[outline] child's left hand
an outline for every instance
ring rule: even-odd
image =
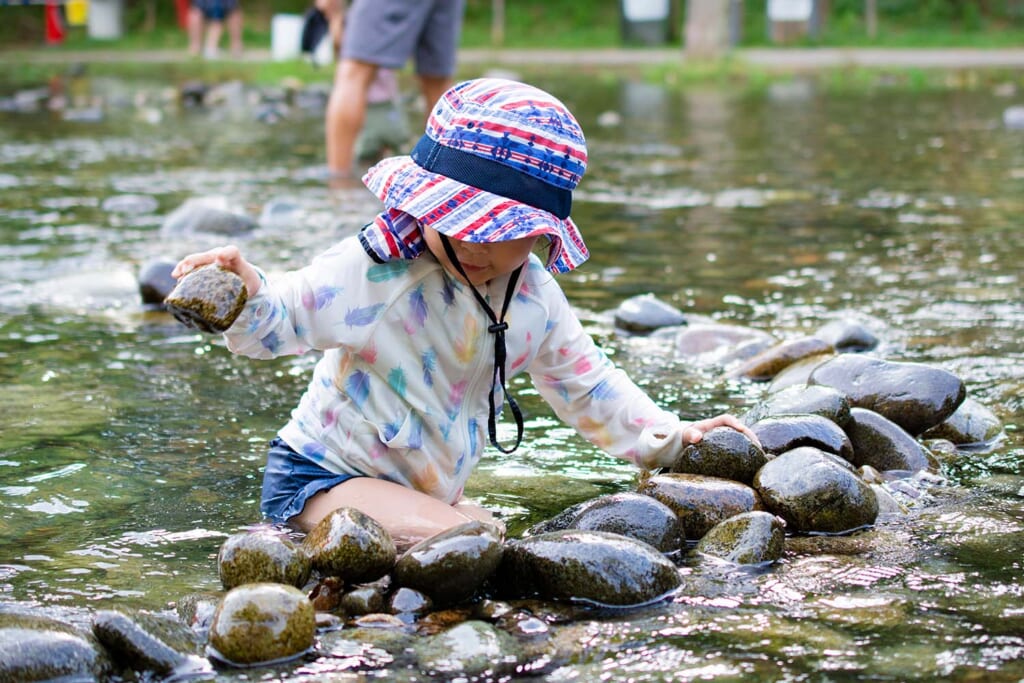
[[[734,416],[729,414],[724,414],[714,417],[689,423],[683,430],[683,440],[685,444],[695,444],[702,440],[705,433],[719,427],[728,427],[739,431],[760,448],[760,441],[751,430]]]

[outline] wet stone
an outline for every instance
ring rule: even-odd
[[[208,631],[214,614],[222,596],[218,594],[208,593],[194,593],[185,595],[177,601],[176,610],[179,620],[197,634],[204,637]]]
[[[342,507],[331,512],[310,531],[303,542],[303,546],[310,558],[313,566],[321,575],[342,577],[347,583],[359,583],[377,580],[388,573],[394,566],[397,555],[396,547],[388,531],[372,518],[355,508]]]
[[[847,434],[837,425],[827,418],[816,415],[785,415],[774,417],[769,417],[750,425],[750,429],[754,432],[766,452],[776,455],[801,446],[811,446],[838,455],[848,461],[852,461],[854,454],[853,446]]]
[[[877,337],[861,323],[854,320],[844,319],[837,319],[827,323],[815,332],[814,336],[825,341],[830,344],[839,352],[862,352],[872,350],[877,347],[879,341]]]
[[[902,471],[913,472],[926,469],[938,469],[938,464],[934,457],[926,448],[898,425],[875,412],[862,408],[853,408],[851,412],[851,422],[846,428],[855,452],[851,462],[857,466],[869,465],[879,471]]]
[[[727,358],[737,359],[750,357],[776,344],[777,340],[767,332],[742,326],[717,323],[705,323],[695,324],[691,323],[679,332],[675,340],[677,354],[683,357],[712,362],[724,363]],[[746,349],[748,355],[744,355],[742,349]]]
[[[552,532],[507,542],[495,586],[520,596],[533,596],[554,601],[578,601],[609,606],[629,606],[645,604],[667,597],[681,585],[681,579],[677,567],[649,544],[615,534],[604,532],[568,530]]]
[[[768,461],[764,451],[750,440],[745,434],[728,427],[718,427],[707,432],[699,442],[686,446],[676,459],[671,468],[670,472],[713,476],[740,482],[750,485],[757,471]]]
[[[209,635],[208,653],[216,659],[235,666],[242,666],[286,660],[295,657],[311,648],[314,642],[316,620],[312,604],[300,590],[291,586],[273,583],[256,583],[237,587],[228,592],[215,614]]]
[[[648,477],[639,483],[638,492],[655,498],[674,511],[682,524],[687,539],[698,540],[719,522],[740,513],[765,509],[755,489],[742,483],[717,477],[678,473],[668,473]]]
[[[851,405],[844,394],[830,387],[820,386],[793,385],[773,393],[752,408],[743,416],[743,420],[748,426],[768,417],[799,414],[819,415],[828,419],[843,429],[848,424]]]
[[[500,539],[492,526],[474,521],[457,526],[425,539],[411,547],[400,557],[394,567],[393,576],[398,585],[415,589],[427,595],[438,605],[457,603],[472,596],[494,572],[500,563],[503,548]]]
[[[153,672],[162,676],[177,675],[202,672],[210,668],[205,659],[198,657],[199,641],[188,627],[177,621],[144,612],[120,610],[101,610],[93,615],[92,632],[118,666],[126,667],[139,672]]]
[[[911,435],[916,436],[941,423],[952,414],[964,400],[966,392],[963,382],[955,375],[942,369],[918,363],[890,361],[852,354],[843,354],[815,368],[808,379],[808,384],[830,386],[845,394],[853,406],[869,409],[899,425]]]
[[[139,292],[143,304],[162,307],[165,299],[178,283],[171,275],[176,263],[165,259],[153,259],[143,264],[138,275]]]
[[[286,584],[298,587],[305,585],[311,572],[311,563],[305,552],[282,534],[266,530],[233,534],[221,545],[218,555],[218,572],[223,588],[230,589],[246,583],[273,582]]]
[[[484,622],[476,621],[467,621],[443,632],[416,642],[414,647],[419,663],[419,669],[427,675],[450,679],[453,675],[472,680],[478,677],[496,678],[513,672],[520,659],[514,639]]]
[[[421,592],[410,588],[402,587],[395,591],[390,597],[388,601],[388,607],[391,613],[396,614],[405,614],[420,615],[428,613],[433,608],[433,603],[429,597]]]
[[[878,502],[871,487],[860,479],[845,461],[834,455],[811,447],[801,447],[782,454],[764,466],[755,479],[754,485],[769,510],[783,518],[791,531],[843,534],[874,524],[878,513]]]
[[[164,239],[178,239],[204,233],[226,236],[237,236],[251,233],[257,226],[256,221],[232,207],[224,197],[197,197],[188,199],[179,207],[167,215],[160,229],[160,236]]]
[[[663,327],[683,325],[687,322],[683,313],[674,307],[651,294],[646,294],[628,298],[622,302],[614,312],[614,324],[621,329],[633,332],[648,332]]]
[[[835,353],[829,352],[813,355],[797,361],[788,366],[775,375],[769,383],[767,389],[768,393],[773,394],[792,387],[802,387],[806,386],[811,373],[820,365],[836,357]]]
[[[104,651],[89,637],[78,632],[71,626],[52,619],[16,614],[0,614],[0,681],[20,682],[59,680],[77,681],[103,680],[110,669],[110,663]]]
[[[1003,432],[1003,425],[997,416],[988,408],[969,396],[963,402],[952,415],[940,424],[926,431],[921,437],[928,439],[943,439],[960,446],[983,446],[996,440]]]
[[[343,595],[340,600],[340,608],[347,616],[359,616],[383,612],[386,604],[387,587],[385,583],[375,582],[368,584],[357,586]]]
[[[318,612],[332,612],[340,607],[341,602],[344,591],[344,581],[338,577],[321,577],[309,591],[308,596],[314,608]]]
[[[529,530],[527,536],[559,530],[575,529],[615,533],[648,543],[664,553],[676,552],[684,546],[685,538],[681,523],[673,510],[654,498],[633,492],[622,492],[598,497],[573,506],[550,520],[535,526]]]
[[[787,367],[804,359],[833,351],[831,345],[820,339],[813,337],[806,337],[784,342],[765,350],[749,359],[730,372],[730,376],[741,377],[756,381],[766,381],[770,380]]]
[[[780,517],[764,511],[752,511],[734,516],[721,522],[711,529],[696,545],[696,552],[737,564],[756,564],[774,562],[782,556],[784,548],[785,530],[785,522]]]
[[[247,300],[247,289],[241,278],[235,274],[213,263],[196,269],[180,279],[176,287],[164,300],[164,304],[169,312],[184,325],[209,333],[222,333],[230,327],[240,314]]]

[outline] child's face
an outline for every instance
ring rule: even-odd
[[[525,238],[493,243],[474,243],[453,239],[449,240],[456,256],[469,279],[471,285],[481,285],[497,277],[509,274],[525,262],[537,241],[538,237]],[[460,281],[466,283],[447,257],[439,232],[427,226],[421,226],[427,244],[431,251],[448,273]]]

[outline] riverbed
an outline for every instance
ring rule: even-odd
[[[660,403],[689,418],[747,410],[767,388],[677,356],[671,335],[635,335],[615,329],[611,312],[627,297],[650,293],[690,314],[768,331],[782,340],[808,335],[832,319],[857,319],[880,339],[877,356],[942,366],[963,379],[969,394],[1001,418],[1006,432],[996,444],[943,458],[943,470],[902,517],[844,539],[793,539],[780,563],[751,570],[680,561],[686,589],[670,602],[632,612],[581,614],[573,627],[586,636],[577,657],[542,671],[543,680],[1022,680],[1024,674],[1024,356],[1021,262],[1024,257],[1024,131],[1007,124],[1006,111],[1024,101],[1024,83],[994,80],[926,90],[888,77],[846,88],[811,77],[742,85],[675,85],[619,75],[577,77],[546,73],[530,79],[565,100],[584,126],[592,160],[572,206],[593,257],[560,283],[593,336]],[[139,300],[137,278],[141,265],[225,241],[218,235],[160,237],[165,216],[193,197],[223,197],[260,222],[256,231],[232,240],[270,273],[297,267],[373,218],[378,202],[359,186],[331,187],[323,180],[322,114],[286,93],[220,84],[226,99],[197,108],[179,105],[178,85],[153,81],[69,78],[39,86],[64,93],[66,106],[0,110],[0,416],[0,602],[81,613],[116,605],[163,611],[185,594],[219,590],[215,556],[224,537],[260,522],[258,503],[264,449],[305,388],[314,357],[258,362],[231,356],[219,340],[187,329]],[[498,512],[512,535],[576,502],[635,487],[637,470],[598,451],[555,418],[525,378],[511,386],[527,417],[524,445],[513,458],[489,450],[467,488],[467,497]],[[417,671],[388,671],[387,663],[315,657],[273,671],[293,681],[364,670],[412,681]],[[223,671],[225,681],[262,674]]]

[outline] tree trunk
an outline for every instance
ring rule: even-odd
[[[730,47],[730,13],[733,3],[726,0],[687,0],[686,7],[685,36],[684,49],[687,57],[702,59],[710,59],[722,56]]]

